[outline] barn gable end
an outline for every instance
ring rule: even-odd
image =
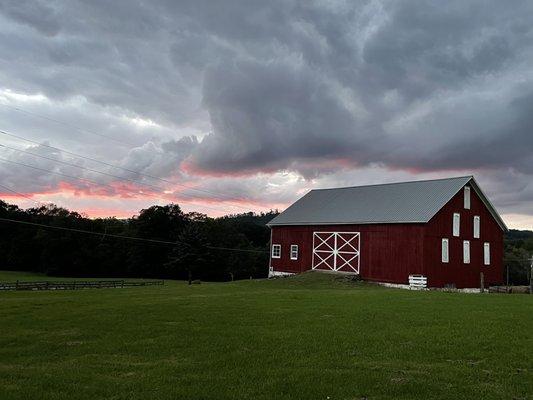
[[[473,188],[470,193],[470,208],[464,208],[464,189],[458,192],[425,226],[424,248],[425,250],[424,259],[431,286],[477,287],[480,282],[480,274],[483,273],[485,282],[488,285],[501,283],[503,278],[503,231],[507,229],[498,214],[494,215],[495,210],[487,205],[487,201],[475,181],[471,180],[465,187]],[[448,240],[448,262],[442,262],[442,239]],[[453,214],[459,215],[460,227],[458,236],[453,235]],[[484,264],[484,247],[488,242],[490,255],[489,265]],[[466,264],[464,258],[464,241],[468,242],[470,259]],[[474,232],[475,219],[478,223],[478,231]]]

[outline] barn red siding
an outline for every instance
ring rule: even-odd
[[[464,209],[463,189],[455,196],[426,224],[414,224],[323,225],[311,226],[272,226],[272,244],[281,244],[281,258],[270,260],[274,271],[297,273],[312,269],[313,239],[313,232],[360,232],[360,276],[366,280],[407,284],[409,274],[422,274],[428,276],[428,286],[439,287],[452,284],[459,288],[480,286],[480,272],[484,272],[485,285],[498,284],[503,281],[503,231],[472,188],[470,210]],[[442,238],[449,238],[449,263],[441,263]],[[454,237],[452,233],[454,212],[461,214],[460,237]],[[471,264],[463,264],[463,240],[470,240]],[[478,214],[481,219],[480,239],[473,239],[473,217]],[[491,249],[491,266],[484,266],[483,247],[484,242],[489,242]],[[290,245],[299,245],[299,260],[290,260]]]
[[[471,193],[471,209],[464,209],[464,191],[462,190],[449,201],[429,222],[426,226],[426,231],[424,243],[424,263],[428,272],[428,285],[435,287],[441,287],[448,284],[454,284],[457,288],[472,287],[480,287],[480,273],[483,272],[486,285],[502,283],[503,279],[503,232],[488,210],[472,188]],[[442,263],[441,254],[442,238],[449,238],[449,263]],[[470,247],[471,259],[469,264],[463,264],[463,240],[470,240]],[[453,237],[453,213],[460,213],[460,237]],[[483,247],[485,242],[490,242],[491,262],[489,266],[484,266]],[[474,216],[480,216],[480,239],[475,239],[473,233]]]
[[[367,225],[290,226],[276,226],[272,228],[272,243],[281,245],[281,259],[271,259],[271,265],[275,271],[298,273],[312,269],[313,232],[331,232],[335,231],[348,232],[360,232],[360,274],[363,279],[387,282],[407,283],[409,273],[424,273],[423,260],[424,228],[422,224],[371,224]],[[299,260],[290,260],[290,246],[295,244],[299,246]]]

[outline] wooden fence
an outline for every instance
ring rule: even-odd
[[[114,280],[97,280],[93,281],[32,281],[0,282],[0,290],[64,290],[91,289],[110,288],[117,288],[132,287],[147,286],[164,285],[164,280],[150,281],[136,281]]]
[[[410,289],[422,289],[427,287],[427,277],[422,275],[409,275],[409,285]]]
[[[520,294],[526,294],[530,293],[533,294],[531,291],[529,286],[492,286],[490,287],[489,288],[489,292],[492,293],[499,293]]]

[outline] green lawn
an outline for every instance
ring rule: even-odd
[[[309,273],[301,276],[271,281],[245,281],[234,283],[217,283],[188,286],[181,282],[168,282],[162,287],[43,292],[0,292],[0,399],[362,399],[429,399],[533,399],[533,295],[484,295],[394,290],[363,284],[352,284],[327,274]],[[35,278],[13,273],[0,273],[0,281]]]

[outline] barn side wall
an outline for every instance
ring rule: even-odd
[[[409,274],[425,274],[424,265],[423,249],[425,233],[423,224],[370,224],[366,225],[331,225],[309,226],[279,226],[272,227],[272,244],[281,244],[281,259],[271,258],[271,266],[274,271],[281,272],[299,273],[312,269],[313,237],[313,232],[360,232],[360,274],[363,279],[374,281],[397,283],[407,283]],[[290,245],[299,245],[299,255],[298,260],[290,260]]]
[[[471,209],[464,209],[464,191],[462,190],[453,197],[427,224],[424,242],[424,262],[428,277],[428,285],[435,287],[441,287],[451,283],[459,288],[465,288],[480,287],[480,272],[484,273],[485,286],[503,283],[503,231],[492,216],[487,208],[472,188],[471,193]],[[442,238],[449,238],[449,263],[442,263]],[[453,237],[453,213],[460,213],[460,237]],[[469,240],[471,257],[470,264],[463,263],[463,240]],[[483,247],[485,242],[490,243],[491,253],[491,262],[489,266],[484,266]],[[474,216],[480,216],[480,239],[475,239],[473,233]]]

